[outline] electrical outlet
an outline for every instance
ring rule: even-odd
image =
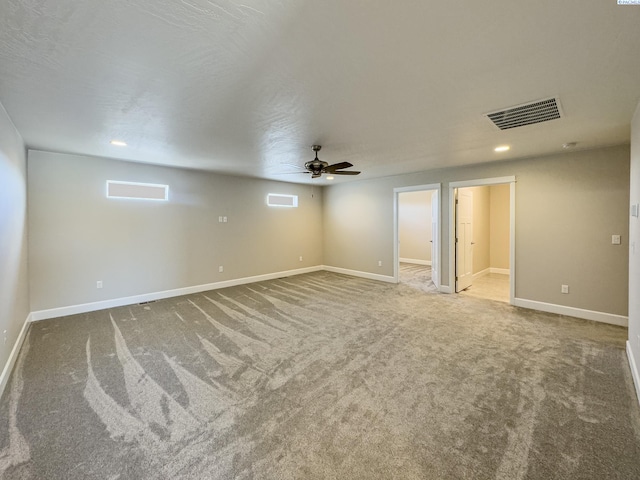
[[[96,288],[99,289],[103,288],[103,282],[101,281],[97,281],[96,284]]]
[[[222,273],[224,271],[224,267],[223,266],[219,266],[219,273]]]
[[[619,235],[612,235],[612,244],[615,245],[620,245],[621,243],[621,236]]]
[[[299,259],[300,262],[304,261],[303,260],[303,256],[300,256]]]
[[[569,286],[567,285],[561,285],[561,293],[566,294],[570,293],[569,292]]]
[[[378,262],[378,266],[381,267],[382,266],[382,262],[380,259]]]

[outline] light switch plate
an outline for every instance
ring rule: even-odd
[[[621,236],[619,235],[612,235],[612,240],[611,240],[613,245],[620,245],[621,243]]]

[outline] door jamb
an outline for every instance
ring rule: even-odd
[[[393,227],[394,233],[394,241],[393,245],[394,251],[394,283],[399,283],[399,250],[398,246],[399,238],[399,194],[404,192],[425,191],[437,191],[438,201],[438,216],[437,220],[438,230],[438,236],[436,246],[436,254],[438,259],[441,260],[441,247],[442,233],[441,229],[442,221],[442,195],[441,182],[434,184],[420,185],[405,187],[400,187],[394,188],[394,223]],[[440,281],[440,285],[442,285],[442,262],[438,261],[438,277]]]
[[[515,219],[515,194],[516,176],[506,176],[504,177],[499,177],[453,182],[449,182],[449,287],[446,289],[451,293],[455,293],[455,205],[454,191],[458,188],[506,184],[510,184],[510,304],[514,306],[515,298]]]

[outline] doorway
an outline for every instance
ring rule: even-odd
[[[451,283],[450,290],[454,293],[506,302],[513,304],[515,295],[515,177],[501,177],[497,178],[460,182],[452,182],[449,187],[450,201],[450,243],[449,268]]]
[[[440,281],[440,184],[432,184],[394,189],[394,277],[396,283],[403,283],[419,290],[427,292],[439,292]]]

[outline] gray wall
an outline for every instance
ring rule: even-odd
[[[629,146],[619,146],[587,151],[579,151],[538,158],[421,172],[413,174],[361,181],[327,187],[324,194],[324,213],[325,265],[391,276],[393,271],[393,188],[436,183],[443,183],[442,220],[442,285],[449,285],[448,259],[449,253],[449,209],[448,182],[516,175],[516,297],[531,300],[620,315],[628,315],[628,248]],[[611,245],[611,234],[622,234],[623,245]],[[560,293],[560,284],[570,284],[571,292],[568,296]],[[378,260],[382,260],[382,267],[377,267]]]
[[[322,265],[322,190],[308,186],[117,161],[109,159],[30,151],[28,163],[29,181],[29,252],[31,287],[31,310],[36,311],[162,291],[318,265]],[[107,180],[168,184],[170,188],[170,202],[106,199],[105,186]],[[300,208],[275,208],[266,206],[267,193],[298,194]],[[218,223],[218,216],[228,216],[228,223]],[[96,289],[97,280],[103,281],[103,289]],[[224,273],[217,272],[220,265],[224,267]]]
[[[22,327],[30,312],[29,303],[27,257],[27,245],[26,214],[27,210],[26,181],[26,156],[24,143],[1,104],[0,106],[0,365],[5,365]],[[6,342],[3,333],[6,329]]]
[[[636,372],[640,370],[640,217],[630,217],[629,239],[631,248],[629,254],[629,343],[635,362]],[[640,103],[639,103],[632,122],[631,143],[631,163],[630,204],[640,204]],[[637,389],[640,393],[640,384],[636,384]],[[636,382],[640,381],[640,378],[635,378]]]

